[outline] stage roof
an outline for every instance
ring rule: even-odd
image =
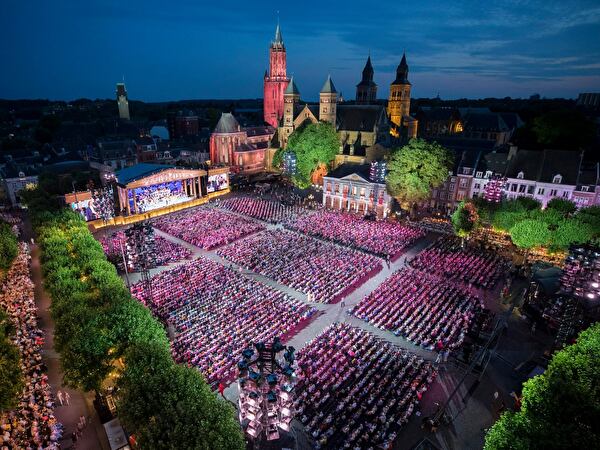
[[[116,172],[116,176],[119,184],[126,185],[132,182],[164,170],[176,168],[172,165],[169,165],[144,163],[140,163],[133,166],[127,167]]]

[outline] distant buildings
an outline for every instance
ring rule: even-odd
[[[600,110],[600,93],[579,93],[577,101],[577,105],[589,109],[593,110],[598,111]]]
[[[167,126],[170,139],[176,139],[188,136],[195,136],[199,134],[200,127],[199,124],[199,117],[192,110],[183,110],[176,112],[167,112]]]
[[[127,94],[126,88],[124,83],[117,83],[116,88],[117,103],[118,107],[119,114],[119,118],[125,120],[130,120],[130,115]]]

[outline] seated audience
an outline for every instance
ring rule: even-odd
[[[334,302],[347,295],[382,268],[381,262],[375,257],[327,243],[288,231],[276,230],[263,232],[249,237],[238,243],[224,247],[216,252],[221,256],[247,269],[264,275],[301,292],[308,294],[311,300],[322,302]]]
[[[297,361],[298,366],[295,408],[297,417],[314,439],[318,449],[363,449],[390,448],[398,432],[418,407],[419,400],[436,375],[432,364],[361,329],[346,324],[334,323],[299,351]]]

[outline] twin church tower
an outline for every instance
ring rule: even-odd
[[[289,90],[290,79],[287,75],[286,51],[279,24],[278,23],[275,33],[275,38],[271,43],[269,51],[269,70],[264,73],[264,121],[275,128],[281,126],[284,113],[284,96],[286,90],[299,96],[297,89],[293,83]],[[411,84],[408,80],[408,65],[404,54],[396,71],[396,77],[390,86],[390,93],[387,105],[387,114],[390,121],[397,129],[402,126],[416,127],[415,120],[409,117]],[[377,85],[373,80],[374,70],[369,56],[362,72],[362,78],[356,87],[355,104],[360,105],[376,104],[377,100]],[[329,77],[320,93],[320,100],[321,106],[320,117],[335,124],[335,104],[326,105],[327,100],[337,102],[337,96],[327,95],[329,90],[336,91]],[[413,134],[409,128],[409,135]],[[416,128],[413,133],[416,135]]]

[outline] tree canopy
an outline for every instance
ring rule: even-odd
[[[416,203],[428,199],[432,189],[441,185],[448,177],[448,173],[452,166],[453,156],[448,150],[436,143],[430,143],[422,139],[411,139],[407,145],[393,151],[388,165],[387,186],[390,193],[404,208],[408,209]]]
[[[328,166],[334,159],[339,149],[339,140],[336,132],[334,128],[330,123],[323,122],[305,124],[296,129],[290,136],[287,145],[287,149],[293,152],[296,156],[297,171],[293,178],[294,183],[301,188],[307,188],[311,183],[311,177],[314,171],[321,166]]]
[[[18,252],[18,246],[17,239],[11,228],[7,223],[0,221],[0,270],[7,270],[11,265]]]
[[[457,235],[464,238],[468,236],[477,226],[479,222],[479,216],[476,208],[474,204],[470,202],[466,202],[462,201],[459,205],[451,217],[452,224]]]
[[[577,111],[561,110],[546,113],[534,119],[532,129],[536,137],[539,144],[548,148],[556,148],[577,150],[590,144],[594,139],[596,132],[595,125],[583,114]]]
[[[22,373],[20,367],[20,357],[18,349],[9,338],[13,332],[11,324],[9,323],[7,315],[2,311],[0,311],[0,412],[16,407],[23,387],[23,382]]]
[[[585,449],[600,448],[600,429],[597,424],[600,420],[600,351],[600,324],[596,324],[580,334],[576,343],[560,351],[554,355],[545,373],[528,380],[523,386],[522,405],[520,411],[504,413],[488,432],[485,438],[484,450],[503,450],[507,449],[522,450]]]

